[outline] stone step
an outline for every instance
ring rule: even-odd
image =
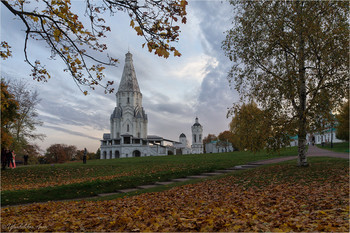
[[[171,181],[178,182],[182,182],[192,180],[189,178],[177,178],[179,179],[174,179]]]
[[[162,182],[157,182],[154,184],[161,185],[167,185],[175,183],[176,182],[170,181],[166,181]]]
[[[248,165],[252,165],[259,166],[265,165],[261,163],[256,162],[258,163],[251,162],[253,163],[248,163]]]
[[[130,188],[132,189],[127,189],[119,190],[117,191],[121,193],[125,193],[132,192],[140,190],[136,188]]]
[[[203,173],[200,175],[207,176],[214,176],[221,175],[225,172],[216,171],[215,172],[207,173]]]
[[[227,170],[243,170],[248,169],[241,166],[243,165],[237,165],[239,166],[230,167],[232,168],[227,168]]]
[[[220,174],[225,173],[229,173],[235,171],[232,169],[230,170],[217,170],[214,172],[218,173],[222,173]]]
[[[160,185],[154,184],[150,185],[145,185],[137,186],[137,188],[142,189],[147,189],[157,187]]]
[[[119,192],[116,192],[112,193],[103,193],[97,195],[100,197],[111,196],[112,195],[119,194]]]
[[[197,179],[207,178],[209,176],[203,175],[192,175],[194,176],[189,176],[186,178]]]
[[[242,165],[243,168],[254,168],[260,166],[258,165],[249,164],[245,165]]]

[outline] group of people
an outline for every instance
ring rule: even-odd
[[[2,147],[1,152],[1,157],[2,169],[5,170],[6,168],[6,166],[13,169],[16,168],[16,164],[15,159],[16,155],[14,151],[12,149],[12,151],[8,149],[3,149]]]

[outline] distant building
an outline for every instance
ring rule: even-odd
[[[176,154],[203,154],[203,143],[202,139],[203,127],[199,122],[198,117],[197,118],[196,116],[194,125],[191,127],[192,133],[192,143],[191,147],[190,147],[187,139],[185,134],[183,132],[179,137],[179,142],[174,142],[173,145],[176,150]]]
[[[306,137],[306,143],[310,145],[314,143],[314,144],[331,143],[331,142],[336,143],[344,142],[344,141],[337,138],[336,137],[336,133],[337,129],[333,127],[330,127],[320,132],[317,132],[312,134],[308,133]],[[298,135],[291,137],[290,147],[291,146],[298,146]]]
[[[229,152],[233,152],[234,150],[232,143],[227,142],[223,142],[218,140],[219,141],[212,141],[208,143],[205,145],[206,153],[218,153]]]
[[[104,133],[100,148],[101,152],[100,159],[112,159],[117,158],[166,155],[171,154],[176,154],[177,150],[181,154],[199,154],[203,153],[203,149],[202,136],[203,128],[199,123],[197,117],[192,128],[192,137],[193,139],[191,149],[189,146],[185,134],[181,134],[178,142],[170,140],[154,135],[148,135],[148,117],[142,105],[142,94],[139,87],[132,58],[132,54],[128,52],[125,59],[125,63],[122,76],[118,90],[116,94],[116,106],[110,118],[110,133]],[[172,143],[172,146],[165,145],[165,142]]]
[[[107,159],[129,157],[135,157],[155,155],[168,155],[168,147],[164,146],[164,141],[172,142],[171,140],[167,140],[155,135],[147,135],[148,118],[142,105],[142,95],[140,91],[132,59],[132,55],[129,51],[126,55],[124,68],[120,84],[116,96],[116,106],[110,118],[110,133],[105,133],[101,142],[101,152],[100,159]]]
[[[202,154],[203,152],[203,143],[202,138],[203,128],[199,122],[198,119],[198,117],[196,117],[194,125],[191,127],[192,131],[192,140],[191,153],[194,154]]]
[[[176,150],[176,154],[191,154],[191,149],[188,144],[188,141],[185,134],[183,132],[179,137],[179,142],[174,142],[173,145]]]

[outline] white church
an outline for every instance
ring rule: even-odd
[[[142,106],[142,94],[139,87],[132,58],[132,54],[129,51],[126,55],[124,69],[118,90],[116,94],[116,106],[110,118],[110,133],[105,133],[101,142],[101,152],[100,159],[107,159],[133,157],[166,155],[179,153],[182,154],[199,154],[203,153],[203,147],[202,136],[203,128],[199,123],[197,117],[192,128],[192,144],[190,148],[185,135],[181,134],[178,142],[162,138],[158,136],[148,135],[147,127],[148,123],[148,118]],[[172,143],[172,146],[165,145],[165,142]]]

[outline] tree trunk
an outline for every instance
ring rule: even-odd
[[[305,65],[305,57],[304,52],[305,48],[303,30],[303,19],[302,6],[303,2],[296,1],[297,7],[298,21],[299,31],[298,29],[299,37],[298,51],[299,79],[299,102],[300,102],[298,114],[298,166],[305,167],[303,166],[308,166],[306,155],[306,127],[307,123],[306,118],[306,88]]]

